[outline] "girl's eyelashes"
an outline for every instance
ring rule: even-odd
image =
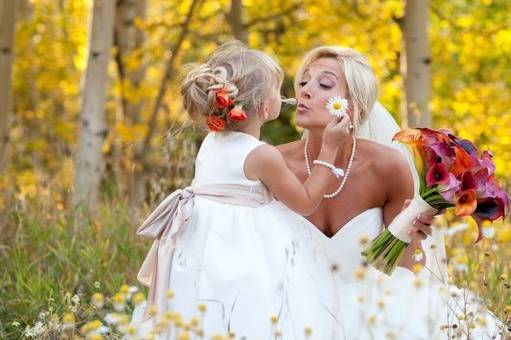
[[[299,86],[302,87],[306,85],[308,83],[303,81],[301,82],[299,82]]]
[[[331,89],[332,87],[332,86],[324,84],[321,84],[320,82],[320,87],[324,89]]]

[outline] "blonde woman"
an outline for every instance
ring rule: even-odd
[[[323,46],[312,50],[305,57],[295,77],[295,88],[298,105],[296,113],[296,125],[307,130],[302,139],[279,147],[288,166],[301,181],[307,181],[313,168],[313,161],[318,158],[324,129],[331,116],[328,109],[333,98],[337,98],[351,122],[349,131],[344,134],[334,163],[335,167],[345,169],[342,180],[330,178],[329,189],[316,211],[305,219],[298,217],[296,223],[309,226],[311,237],[315,238],[327,255],[332,266],[340,307],[338,317],[344,329],[338,339],[444,339],[451,335],[461,334],[476,338],[498,335],[493,316],[485,311],[472,295],[465,295],[470,300],[464,312],[469,314],[462,325],[456,318],[461,312],[461,300],[446,299],[450,288],[444,284],[445,278],[444,245],[441,237],[434,238],[437,243],[434,251],[429,247],[422,248],[421,241],[431,234],[432,216],[418,216],[411,227],[412,244],[393,275],[389,277],[366,265],[361,253],[368,241],[376,237],[394,218],[401,211],[406,200],[412,198],[414,193],[414,174],[410,158],[406,152],[391,144],[391,138],[398,128],[391,116],[377,101],[377,80],[366,58],[355,50],[345,47]],[[467,328],[475,320],[482,320],[488,327]],[[426,264],[426,268],[415,275],[411,269],[420,268],[415,264]]]

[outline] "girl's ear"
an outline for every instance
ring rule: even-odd
[[[262,117],[265,121],[268,120],[269,116],[269,105],[267,100],[264,100],[261,105],[260,108],[261,108],[260,113]]]

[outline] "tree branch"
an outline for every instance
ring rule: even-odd
[[[167,87],[167,83],[174,77],[174,64],[181,49],[185,38],[188,33],[192,17],[195,9],[203,0],[193,0],[191,4],[185,20],[182,24],[182,30],[174,46],[171,50],[171,53],[167,61],[164,75],[161,81],[160,87],[155,101],[149,123],[148,131],[142,143],[141,154],[144,154],[156,127],[156,120],[158,113],[162,106],[163,99],[165,95]]]
[[[301,3],[294,3],[294,4],[285,9],[281,11],[267,16],[263,16],[256,18],[253,19],[249,21],[244,24],[245,28],[250,28],[251,26],[270,21],[291,13],[297,10],[301,5]]]

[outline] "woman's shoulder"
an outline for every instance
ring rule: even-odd
[[[286,160],[291,160],[295,158],[298,158],[303,156],[303,142],[300,140],[296,140],[298,141],[294,141],[276,146],[278,150]]]
[[[394,175],[408,169],[408,164],[406,158],[399,150],[389,146],[369,140],[363,139],[357,139],[357,143],[360,151],[380,175]]]
[[[277,145],[276,148],[283,154],[296,153],[302,143],[301,140],[297,140],[288,143]]]
[[[284,159],[288,168],[295,174],[299,174],[302,166],[303,158],[303,143],[300,139],[289,143],[278,145],[277,148],[280,153]]]

